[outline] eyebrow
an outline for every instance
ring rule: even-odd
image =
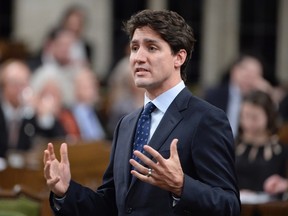
[[[144,39],[144,42],[147,43],[160,43],[159,40],[157,40],[146,38],[148,39]],[[130,42],[131,44],[135,43],[139,43],[139,40],[133,40]]]

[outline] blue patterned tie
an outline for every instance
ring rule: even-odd
[[[136,130],[135,135],[133,149],[133,153],[136,149],[137,150],[143,153],[143,146],[148,143],[149,133],[150,135],[151,117],[151,113],[155,110],[156,106],[151,102],[149,102],[145,107],[138,121]],[[133,154],[132,153],[132,158],[136,160],[138,162],[141,160]]]

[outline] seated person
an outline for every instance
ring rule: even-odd
[[[275,195],[278,193],[270,193],[264,185],[266,180],[273,175],[281,176],[281,178],[285,178],[287,170],[287,151],[285,147],[279,143],[276,135],[277,131],[277,111],[271,98],[268,94],[260,91],[254,91],[244,97],[242,104],[240,115],[240,124],[239,135],[236,140],[237,144],[236,151],[236,171],[238,176],[240,193],[241,198],[242,197],[248,194],[246,193],[253,194],[265,192]]]

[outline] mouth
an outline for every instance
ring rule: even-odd
[[[139,67],[135,69],[135,73],[147,72],[149,71],[145,68]]]

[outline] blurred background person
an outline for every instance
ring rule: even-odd
[[[106,138],[105,126],[104,128],[103,124],[103,118],[101,118],[101,107],[100,102],[101,102],[99,82],[94,72],[88,67],[83,67],[79,69],[79,73],[76,75],[74,80],[75,102],[72,107],[72,111],[80,131],[80,139],[84,141],[92,141],[104,139]]]
[[[54,77],[55,79],[60,81],[62,86],[61,89],[62,92],[64,105],[68,107],[71,107],[74,101],[74,91],[73,82],[75,75],[77,72],[77,67],[82,66],[71,60],[70,51],[73,45],[75,38],[73,34],[69,31],[61,29],[56,29],[52,33],[54,38],[50,42],[48,55],[44,64],[35,71],[32,76],[32,82],[34,86],[36,85],[38,86],[49,77]]]
[[[87,64],[87,63],[91,64],[92,62],[93,53],[93,49],[90,43],[84,36],[83,34],[87,23],[87,19],[86,15],[87,11],[80,5],[71,5],[71,6],[67,8],[62,17],[60,21],[60,28],[70,31],[75,37],[75,40],[72,47],[70,54],[71,60],[72,58],[74,62],[75,61]]]
[[[42,117],[40,119],[42,121],[42,125],[44,125],[49,128],[56,123],[62,127],[57,129],[61,134],[62,139],[68,142],[73,143],[77,142],[80,138],[80,131],[76,121],[71,110],[71,107],[67,107],[64,102],[63,95],[63,88],[67,88],[63,84],[61,79],[60,79],[52,73],[50,74],[47,73],[46,79],[41,79],[40,82],[34,83],[32,81],[32,88],[35,93],[36,103],[36,107],[38,115]]]
[[[30,72],[26,65],[22,61],[14,60],[8,60],[1,65],[0,73],[1,79],[1,95],[0,118],[0,149],[0,156],[5,157],[8,149],[20,149],[25,150],[29,149],[31,144],[29,134],[23,133],[24,131],[20,129],[26,116],[25,117],[24,108],[21,102],[22,93],[29,85]],[[27,116],[27,117],[31,118],[33,116]]]
[[[231,125],[234,136],[235,138],[237,135],[239,123],[239,116],[242,99],[245,95],[254,90],[261,90],[267,92],[271,91],[272,87],[263,77],[263,66],[259,59],[254,56],[245,54],[238,57],[228,70],[220,84],[207,90],[204,96],[205,100],[214,105],[225,111],[227,115]]]
[[[264,182],[271,176],[276,175],[285,178],[288,170],[287,163],[288,162],[287,147],[279,143],[277,135],[279,126],[277,109],[269,94],[259,91],[253,91],[244,96],[242,103],[240,115],[240,125],[239,132],[236,143],[236,169],[240,191],[240,197],[247,198],[247,194],[252,196],[263,193],[265,190]],[[266,200],[267,202],[271,198],[267,194]],[[243,200],[244,203],[247,200]]]
[[[144,90],[135,86],[131,72],[130,65],[129,61],[130,47],[129,43],[127,43],[126,50],[126,55],[122,58],[121,58],[112,71],[108,80],[108,108],[107,112],[109,113],[108,118],[108,129],[110,134],[112,135],[115,127],[120,119],[125,115],[135,110],[143,105],[143,100]]]
[[[63,68],[68,67],[71,65],[76,65],[81,63],[73,60],[71,56],[71,51],[74,43],[76,39],[74,35],[71,31],[56,27],[51,29],[46,38],[39,52],[34,56],[28,59],[27,63],[33,72],[39,68],[43,67],[47,65],[52,65],[56,67]]]

